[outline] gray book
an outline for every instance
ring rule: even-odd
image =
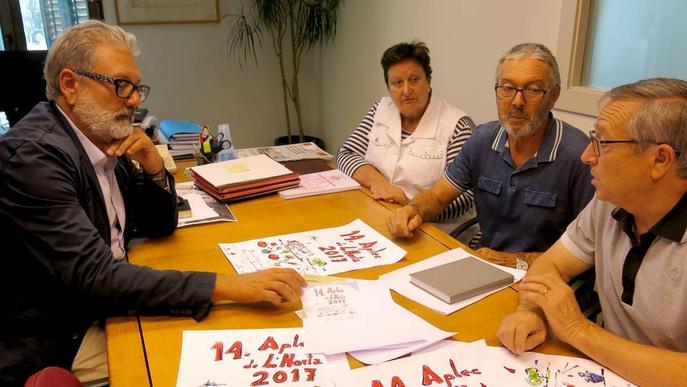
[[[463,259],[420,271],[410,274],[411,283],[447,303],[452,304],[495,289],[512,284],[515,279],[512,274],[472,257]]]

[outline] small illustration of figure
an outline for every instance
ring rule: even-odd
[[[599,383],[604,382],[604,377],[601,375],[593,373],[588,371],[583,371],[585,372],[578,372],[578,376],[585,378],[586,383],[587,382],[594,383]]]
[[[526,381],[529,385],[534,386],[538,386],[542,384],[546,379],[546,377],[537,369],[533,367],[531,367],[524,370],[527,376]]]
[[[212,148],[212,141],[213,137],[210,132],[207,126],[204,126],[199,136],[199,140],[200,152],[202,156],[203,162],[208,163],[213,162],[214,156]]]

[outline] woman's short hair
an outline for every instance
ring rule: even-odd
[[[44,68],[44,77],[46,81],[46,97],[50,100],[55,100],[61,93],[59,83],[60,72],[64,69],[69,69],[89,71],[93,63],[95,53],[98,47],[109,44],[121,47],[130,51],[133,57],[138,54],[137,41],[135,36],[116,26],[112,26],[96,20],[90,20],[84,23],[69,28],[54,42],[48,53]]]
[[[645,149],[652,144],[661,143],[669,144],[679,152],[678,159],[678,169],[680,177],[687,178],[687,81],[679,79],[665,78],[651,78],[613,88],[604,95],[601,100],[602,106],[615,101],[635,101],[640,103],[637,111],[628,124],[627,129],[631,138],[638,141],[639,149]]]
[[[426,77],[428,81],[431,81],[432,70],[430,64],[429,50],[425,43],[420,41],[414,41],[409,43],[399,43],[387,49],[383,54],[381,60],[385,84],[388,84],[388,71],[391,66],[407,60],[412,60],[418,63],[423,69]]]

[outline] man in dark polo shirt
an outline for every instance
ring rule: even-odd
[[[504,54],[498,63],[495,91],[499,120],[478,126],[455,159],[445,170],[443,176],[432,188],[419,194],[407,205],[394,211],[388,222],[389,229],[393,236],[410,237],[421,222],[433,219],[453,200],[467,190],[474,189],[478,218],[482,234],[480,254],[485,258],[499,264],[526,269],[535,257],[552,245],[593,196],[589,167],[580,161],[579,156],[590,141],[583,132],[553,117],[551,111],[560,93],[560,78],[555,58],[547,48],[539,44],[525,43],[513,47]]]
[[[544,342],[548,331],[599,363],[639,386],[684,386],[687,379],[687,278],[687,256],[687,81],[657,78],[617,87],[606,94],[594,129],[590,134],[592,144],[582,153],[582,160],[591,167],[596,195],[555,244],[536,261],[520,285],[520,304],[517,310],[502,321],[497,335],[506,347],[517,355]],[[596,273],[596,284],[604,320],[603,328],[586,319],[576,304],[566,280],[593,267]]]

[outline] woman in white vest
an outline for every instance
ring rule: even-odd
[[[430,188],[441,176],[445,166],[453,160],[472,133],[475,124],[466,113],[452,106],[437,96],[432,95],[429,49],[423,42],[398,43],[385,51],[381,60],[385,82],[390,95],[375,102],[351,135],[339,150],[337,156],[337,167],[365,187],[370,189],[375,199],[404,205],[419,192]],[[474,202],[472,192],[468,191],[448,207],[437,220],[444,231],[451,232],[458,225],[474,216]]]

